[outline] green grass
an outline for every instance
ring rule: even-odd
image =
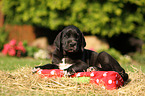
[[[3,56],[5,57],[0,57],[0,67],[1,65],[0,70],[5,71],[12,71],[18,69],[18,68],[27,66],[28,67],[32,67],[32,68],[36,66],[41,64],[42,65],[46,64],[51,62],[51,60],[41,60],[30,58],[21,58],[13,57]]]
[[[2,57],[1,55],[0,60],[0,67],[1,65],[0,70],[5,71],[12,71],[18,69],[18,68],[27,66],[28,67],[32,67],[32,68],[36,66],[41,64],[42,65],[49,63],[51,63],[51,60],[41,60],[43,59],[39,60],[41,59],[26,58],[20,58],[14,57],[4,56]],[[134,62],[133,62],[129,64],[121,64],[121,65],[126,71],[130,71],[134,72],[134,68],[132,68],[132,66],[142,70],[142,72],[144,72],[145,74],[145,70],[142,69],[145,69],[145,64],[141,64]]]
[[[141,64],[135,61],[133,61],[129,64],[121,64],[122,67],[127,71],[131,71],[132,72],[136,71],[136,67],[139,71],[140,69],[144,74],[145,72],[144,68],[145,70],[145,64]]]

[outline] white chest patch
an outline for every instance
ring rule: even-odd
[[[60,63],[59,65],[59,69],[63,70],[68,68],[73,64],[66,64]]]
[[[68,68],[73,64],[68,64],[65,62],[65,58],[63,58],[62,61],[63,62],[59,64],[59,69],[63,70]]]

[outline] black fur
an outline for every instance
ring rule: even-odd
[[[84,49],[84,48],[86,45],[86,43],[83,35],[81,31],[76,27],[71,25],[63,29],[57,36],[54,42],[54,44],[56,47],[54,52],[53,53],[53,57],[52,64],[48,64],[43,66],[38,66],[34,68],[47,69],[58,69],[59,67],[59,63],[63,62],[62,61],[62,58],[66,58],[66,62],[71,64],[73,65],[66,69],[65,69],[68,73],[72,75],[73,74],[76,72],[80,72],[87,71],[87,67],[88,68],[92,66],[93,66],[97,69],[95,70],[104,71],[115,71],[119,73],[125,81],[128,79],[128,75],[125,71],[115,59],[107,53],[105,52],[98,53],[90,50]]]

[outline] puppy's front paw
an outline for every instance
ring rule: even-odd
[[[41,69],[38,67],[34,67],[32,70],[32,72],[33,74],[39,71]]]
[[[76,72],[71,68],[67,68],[69,69],[64,69],[65,75],[70,76],[74,74]]]
[[[69,72],[65,71],[63,71],[64,76],[71,76],[71,74]]]
[[[95,67],[89,67],[88,69],[87,67],[87,72],[97,71],[97,68]]]

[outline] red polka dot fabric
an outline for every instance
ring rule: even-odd
[[[41,70],[43,69],[41,69],[38,71],[37,72],[41,77],[42,78],[55,77],[63,77],[64,76],[63,71],[64,70],[56,69],[48,69],[50,70],[46,69]]]
[[[98,85],[105,89],[112,90],[112,89],[116,89],[122,86],[123,86],[124,82],[122,78],[117,72],[113,71],[95,71],[91,72],[80,72],[76,73],[70,77],[90,77],[90,83],[93,83]],[[63,72],[64,74],[63,70],[57,69],[49,69],[51,70],[43,69],[44,70],[40,69],[37,73],[38,74],[43,78],[58,77],[62,77],[64,76]]]

